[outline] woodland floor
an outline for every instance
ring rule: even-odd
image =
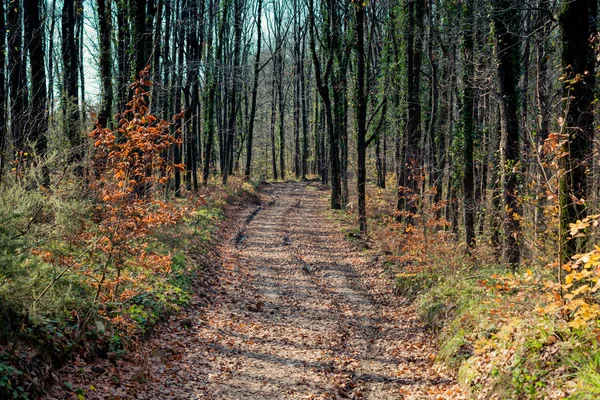
[[[392,293],[390,280],[374,251],[360,251],[344,239],[339,227],[327,214],[327,193],[314,183],[288,182],[262,185],[261,196],[262,205],[249,205],[239,208],[228,225],[218,251],[221,264],[212,273],[212,282],[199,292],[192,306],[156,329],[151,338],[125,359],[114,362],[99,360],[92,364],[76,361],[57,376],[59,382],[69,381],[73,388],[82,388],[87,398],[138,399],[323,399],[345,398],[366,399],[464,399],[454,379],[433,364],[435,350],[434,337],[423,328],[413,307]],[[47,398],[78,398],[61,385],[56,385]]]

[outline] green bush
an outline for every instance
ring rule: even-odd
[[[441,285],[443,278],[440,273],[430,269],[426,269],[421,271],[413,273],[398,273],[395,277],[394,288],[394,292],[412,301],[420,294],[421,294],[435,285]]]
[[[18,398],[27,399],[28,397],[23,387],[15,384],[18,379],[23,373],[19,370],[8,364],[6,357],[0,355],[0,395],[14,398]]]
[[[131,265],[129,280],[123,282],[120,290],[128,290],[128,296],[100,304],[95,301],[96,282],[88,277],[99,269],[100,259],[87,249],[97,230],[98,221],[92,202],[79,179],[66,175],[62,182],[50,192],[34,190],[21,182],[5,182],[0,197],[0,398],[27,398],[27,394],[40,393],[46,373],[67,360],[74,350],[85,357],[103,357],[118,358],[124,355],[131,341],[148,335],[155,324],[190,304],[194,289],[194,282],[215,239],[219,223],[224,219],[223,206],[252,195],[252,185],[236,180],[227,189],[214,185],[204,203],[183,199],[172,200],[187,207],[200,206],[185,215],[184,221],[175,225],[165,225],[143,244],[148,251],[171,256],[170,270],[152,271]],[[35,370],[40,383],[34,388],[29,372]],[[115,317],[128,325],[121,326],[110,317]]]

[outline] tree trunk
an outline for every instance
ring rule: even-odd
[[[8,139],[7,120],[6,78],[5,75],[6,61],[6,57],[2,56],[0,58],[0,186],[1,186],[4,169],[6,155],[5,152],[6,144]],[[0,54],[2,55],[6,54],[6,29],[4,1],[0,0]]]
[[[402,185],[407,189],[398,193],[403,197],[399,203],[405,211],[409,211],[410,215],[406,219],[407,223],[412,224],[412,216],[417,213],[416,203],[411,199],[418,195],[422,161],[420,148],[421,134],[420,76],[421,72],[421,26],[423,22],[423,11],[425,6],[423,0],[406,0],[406,8],[407,20],[405,33],[406,37],[407,77],[407,104],[406,138],[404,146],[402,177]]]
[[[562,65],[568,77],[563,82],[563,96],[566,100],[564,106],[564,124],[567,141],[562,150],[568,155],[561,157],[561,177],[559,187],[560,225],[562,238],[560,252],[561,258],[566,261],[575,254],[585,250],[585,240],[581,239],[564,240],[571,224],[585,217],[587,213],[587,203],[590,192],[587,176],[588,171],[593,162],[594,116],[595,60],[595,52],[590,40],[597,30],[596,22],[598,5],[596,0],[574,0],[566,2],[560,15],[563,47],[562,54]]]
[[[151,45],[153,49],[152,54],[152,64],[153,70],[152,77],[153,85],[151,102],[149,107],[159,113],[162,108],[162,101],[164,101],[164,96],[159,87],[162,86],[164,91],[164,82],[161,82],[161,77],[162,66],[160,61],[161,59],[163,47],[163,42],[167,39],[162,36],[167,34],[163,30],[164,0],[158,0],[156,20],[154,27],[150,26],[150,29],[154,29],[153,36],[153,42]]]
[[[463,210],[464,216],[465,238],[469,254],[475,243],[475,204],[474,189],[475,183],[473,154],[474,150],[474,89],[475,69],[473,27],[474,22],[473,13],[473,0],[467,0],[464,7],[465,17],[463,51],[463,81],[464,85],[463,96],[462,120],[464,141],[464,147],[463,186]]]
[[[171,96],[167,92],[171,87],[171,72],[172,66],[170,56],[171,58],[171,51],[170,47],[172,19],[172,0],[165,0],[164,3],[165,30],[164,37],[164,46],[162,50],[162,73],[163,71],[162,83],[164,88],[162,94],[161,108],[163,119],[171,118]]]
[[[514,269],[519,265],[520,257],[520,236],[519,210],[516,192],[517,188],[520,157],[519,150],[520,137],[519,132],[517,80],[519,75],[519,41],[520,19],[519,1],[511,0],[495,0],[493,21],[496,37],[496,48],[498,68],[499,91],[501,98],[502,137],[501,154],[501,167],[503,172],[502,181],[505,214],[503,222],[503,229],[505,241],[503,251],[505,261]]]
[[[51,10],[50,15],[50,25],[48,35],[49,40],[48,59],[48,99],[49,115],[53,116],[54,94],[54,40],[54,36],[56,24],[56,0],[52,0]]]
[[[232,83],[230,95],[230,112],[228,121],[227,130],[225,138],[225,166],[222,172],[223,176],[223,184],[227,184],[227,180],[233,166],[233,147],[236,129],[236,118],[238,107],[236,102],[238,95],[237,91],[238,71],[240,62],[241,42],[241,37],[243,25],[242,22],[242,0],[235,0],[234,11],[234,38],[233,65],[231,71],[231,79]]]
[[[433,48],[436,38],[436,32],[434,6],[433,0],[428,8],[429,16],[429,30],[428,51],[429,61],[431,69],[430,89],[431,101],[431,107],[429,123],[428,141],[429,145],[428,147],[429,183],[430,187],[434,188],[433,202],[435,206],[439,201],[442,190],[440,168],[437,167],[440,165],[438,147],[440,147],[436,135],[438,134],[439,108],[439,92],[438,69],[438,62],[435,54]]]
[[[277,95],[279,106],[278,105],[279,117],[279,159],[281,180],[285,179],[285,138],[285,97],[283,91],[284,81],[283,83],[284,76],[283,71],[285,62],[283,46],[281,45],[279,50],[277,76]]]
[[[79,0],[76,4],[76,24],[75,28],[76,36],[76,47],[78,50],[77,63],[79,70],[80,109],[80,118],[82,123],[85,119],[86,111],[86,93],[84,69],[84,30],[83,5],[83,0]],[[79,127],[82,127],[81,122]]]
[[[552,25],[550,6],[549,0],[539,0],[535,28],[536,33],[535,37],[536,69],[536,85],[535,94],[537,117],[537,127],[536,146],[535,151],[540,160],[545,160],[545,154],[541,150],[544,143],[548,137],[551,118],[551,112],[549,90],[550,85],[548,79],[549,48],[548,39],[552,29]],[[536,206],[534,218],[534,222],[536,238],[540,238],[547,230],[546,221],[544,217],[544,208],[546,201],[545,189],[544,181],[537,184],[538,190],[538,200]],[[543,161],[538,167],[540,175],[540,179],[543,179],[545,171],[544,171]]]
[[[272,81],[271,100],[271,109],[270,128],[271,150],[271,157],[273,177],[274,181],[278,179],[276,148],[275,130],[276,128],[276,115],[277,93],[276,88],[277,86],[275,77]]]
[[[301,157],[300,132],[301,84],[300,80],[301,58],[300,45],[301,47],[301,35],[299,21],[299,13],[298,0],[294,0],[293,12],[294,36],[294,42],[293,46],[294,56],[294,73],[293,77],[294,81],[294,101],[293,118],[294,124],[293,128],[294,136],[294,172],[296,179],[299,179],[301,175]]]
[[[536,99],[538,115],[537,119],[538,123],[538,140],[537,144],[540,145],[547,139],[549,133],[550,113],[548,71],[549,54],[548,43],[548,38],[551,32],[551,17],[550,4],[549,0],[539,0],[537,21],[536,28],[536,54],[537,62],[536,85]]]
[[[387,102],[385,102],[382,107],[378,124],[373,134],[376,146],[375,150],[377,178],[377,187],[385,189],[386,185],[386,177],[387,173],[386,168],[386,152],[387,148],[386,141],[386,135],[384,131],[384,125],[387,115]],[[383,136],[383,142],[381,139]]]
[[[146,15],[146,0],[131,0],[131,20],[133,21],[132,28],[133,28],[132,37],[134,56],[134,71],[135,79],[138,79],[139,72],[144,69],[147,63],[146,54],[147,41],[146,37],[147,33]],[[186,1],[184,0],[182,7],[182,17],[186,6]],[[183,42],[183,38],[179,39]]]
[[[117,51],[118,73],[117,83],[118,103],[118,112],[121,113],[125,108],[126,104],[128,101],[129,86],[131,78],[130,73],[131,68],[129,58],[130,38],[129,19],[127,16],[127,10],[125,2],[117,2]]]
[[[182,102],[183,76],[185,32],[185,27],[181,20],[186,21],[187,17],[187,0],[181,0],[180,4],[180,20],[174,42],[174,54],[177,54],[177,63],[176,72],[177,76],[174,83],[175,84],[174,103],[174,115],[181,114]],[[181,169],[176,167],[174,173],[174,192],[176,197],[181,197]],[[177,166],[181,166],[182,162],[183,143],[179,143],[174,146],[174,162]],[[177,118],[175,124],[175,138],[182,141],[182,133],[183,127],[181,118]],[[140,51],[136,54],[140,56]]]
[[[23,39],[21,31],[21,8],[18,0],[11,0],[8,6],[8,49],[9,53],[8,58],[9,62],[8,66],[9,76],[10,98],[10,123],[11,133],[15,154],[17,154],[24,151],[26,111],[27,109],[27,89],[24,85],[25,80],[24,74],[26,73],[23,46]]]
[[[205,127],[206,135],[204,160],[203,177],[203,184],[206,186],[208,182],[213,154],[215,127],[215,102],[217,87],[217,81],[216,76],[217,72],[217,68],[216,64],[219,60],[212,58],[212,28],[215,17],[211,17],[208,30],[207,47],[207,65],[206,92],[204,112]],[[222,45],[220,41],[217,45],[217,54],[220,58],[221,47]],[[223,24],[220,24],[218,38],[222,38]]]
[[[452,176],[450,154],[451,145],[455,120],[455,94],[456,80],[454,70],[456,65],[457,51],[457,47],[454,43],[450,48],[449,61],[449,65],[446,70],[446,76],[448,80],[447,99],[447,111],[445,114],[446,122],[445,129],[440,132],[444,134],[440,137],[440,151],[439,149],[440,168],[443,168],[443,175],[447,178],[446,202],[444,218],[447,222],[450,222],[451,210],[453,200],[451,196]]]
[[[29,53],[31,80],[31,104],[29,110],[27,140],[34,143],[36,156],[40,159],[45,157],[47,149],[48,113],[48,108],[45,65],[45,56],[43,47],[44,39],[44,31],[40,19],[39,0],[24,1],[25,42]],[[50,178],[48,168],[44,165],[42,159],[42,185],[48,188]]]
[[[76,44],[75,35],[76,10],[80,9],[80,0],[64,0],[62,15],[62,40],[63,76],[63,115],[67,136],[71,145],[71,154],[69,160],[72,163],[81,163],[83,156],[83,149],[80,125],[80,118],[78,90],[78,62],[79,52]],[[82,174],[83,170],[80,164],[77,168],[78,174]]]
[[[254,72],[252,88],[250,114],[248,124],[247,139],[246,164],[244,174],[247,180],[250,177],[252,165],[252,156],[254,131],[254,127],[256,112],[259,76],[260,70],[260,62],[262,39],[262,0],[257,0],[257,14],[256,18],[257,32],[257,47],[254,65]]]
[[[367,101],[365,91],[365,71],[364,38],[365,8],[360,1],[353,5],[355,9],[356,31],[356,51],[357,55],[356,92],[356,109],[357,131],[357,182],[358,204],[358,217],[359,227],[362,235],[366,237],[367,233],[366,200],[365,196],[366,176],[366,146],[365,142],[366,138],[366,117]]]
[[[102,92],[102,103],[97,124],[104,128],[112,124],[112,104],[113,100],[112,83],[112,61],[111,56],[112,22],[111,0],[97,0],[99,30],[100,48],[99,60],[100,68],[100,76]]]
[[[332,209],[342,209],[341,198],[340,163],[339,141],[333,120],[333,115],[331,99],[329,93],[328,80],[331,73],[333,62],[333,56],[332,52],[329,53],[327,62],[325,68],[325,73],[322,73],[321,66],[317,53],[315,35],[314,7],[313,0],[310,0],[309,4],[310,34],[310,45],[314,68],[316,84],[317,89],[323,101],[325,118],[329,135],[330,152],[329,156],[331,169],[330,173],[331,179],[331,193],[330,204]],[[328,4],[330,11],[334,9],[334,1],[329,0]],[[329,33],[330,38],[332,33]]]
[[[198,190],[196,174],[197,166],[197,151],[198,129],[197,117],[199,100],[198,93],[198,77],[197,66],[200,61],[200,50],[198,40],[198,4],[197,0],[191,0],[189,7],[190,11],[188,24],[187,41],[187,55],[186,60],[188,64],[187,70],[185,96],[186,108],[185,107],[186,147],[186,186],[187,190]]]
[[[302,156],[301,161],[302,175],[302,179],[306,180],[306,175],[309,173],[308,168],[309,148],[308,125],[307,88],[306,82],[304,61],[305,57],[306,41],[304,36],[302,43],[302,48],[299,65],[300,69],[301,104],[302,118]]]

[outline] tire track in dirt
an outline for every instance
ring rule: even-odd
[[[215,374],[206,391],[214,398],[233,399],[263,399],[360,398],[375,399],[420,398],[460,398],[460,393],[452,380],[434,370],[430,358],[434,349],[431,338],[418,321],[412,309],[400,306],[401,301],[391,295],[388,281],[381,274],[381,267],[373,266],[369,258],[360,254],[347,243],[332,222],[326,219],[324,193],[312,185],[298,182],[272,185],[266,191],[271,197],[270,205],[248,225],[243,249],[232,253],[233,263],[240,268],[239,273],[249,277],[245,295],[218,317],[224,319],[229,312],[232,319],[246,324],[235,332],[227,331],[227,337],[237,336],[243,339],[235,343],[236,352],[220,359],[233,362],[236,368],[224,374]],[[376,271],[380,274],[365,275],[366,270]],[[378,283],[380,292],[373,289]]]

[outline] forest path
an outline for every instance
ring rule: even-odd
[[[391,293],[391,285],[376,257],[359,251],[345,240],[338,226],[327,217],[326,193],[314,184],[302,181],[263,185],[263,206],[253,206],[239,212],[237,223],[220,249],[223,264],[217,273],[220,286],[209,305],[188,311],[187,329],[179,329],[176,320],[151,340],[142,367],[129,366],[129,374],[121,373],[119,386],[121,398],[162,399],[387,399],[462,398],[454,381],[436,370],[432,362],[435,349],[432,336],[423,327],[413,309]]]

